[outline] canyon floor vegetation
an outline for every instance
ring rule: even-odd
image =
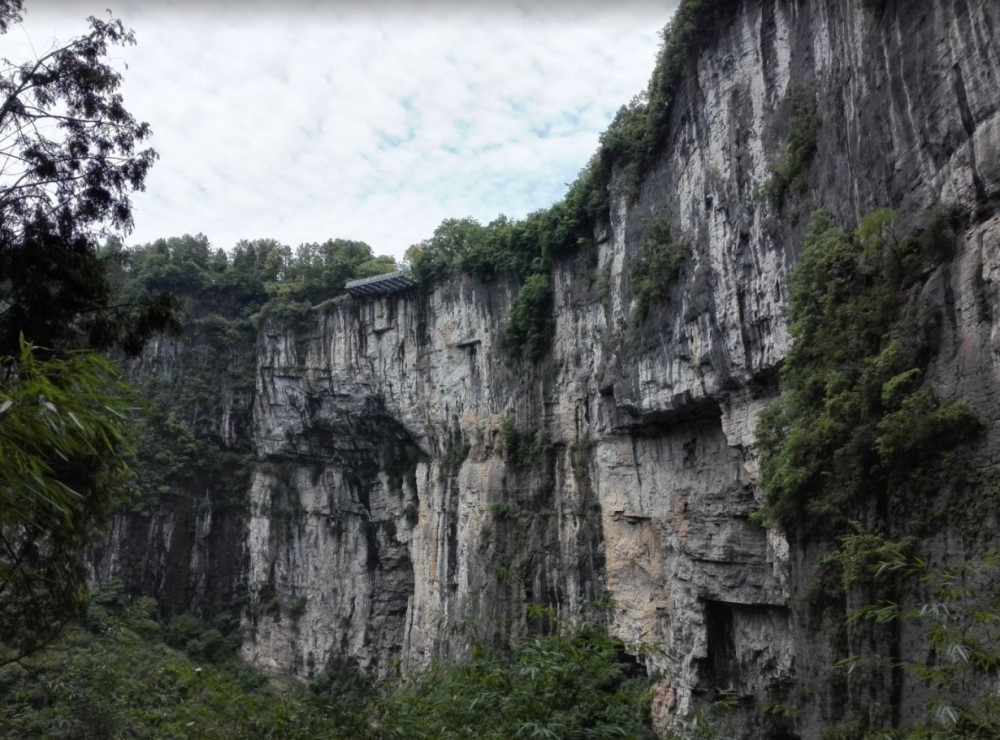
[[[112,582],[94,591],[84,620],[67,627],[47,649],[0,667],[0,736],[12,738],[253,738],[312,739],[316,738],[437,740],[443,738],[656,738],[649,723],[649,681],[643,668],[625,652],[625,646],[596,627],[564,625],[564,634],[524,635],[513,650],[476,646],[467,660],[453,665],[436,665],[417,676],[397,676],[377,684],[355,666],[335,666],[309,683],[269,678],[248,668],[238,657],[238,619],[219,614],[208,626],[186,613],[162,622],[153,599],[128,597],[120,583]]]
[[[597,264],[614,196],[631,205],[662,151],[673,105],[729,2],[684,0],[668,28],[647,90],[620,109],[563,200],[520,220],[447,219],[399,263],[362,242],[342,238],[290,247],[272,239],[245,240],[220,250],[199,233],[126,248],[133,195],[157,157],[146,145],[150,131],[123,108],[120,75],[105,62],[111,48],[134,41],[119,21],[91,19],[89,32],[33,62],[0,66],[0,708],[0,738],[427,738],[653,738],[653,684],[643,647],[624,643],[600,625],[559,621],[552,606],[523,604],[537,598],[578,608],[593,583],[610,583],[605,537],[613,520],[636,550],[684,549],[667,515],[605,511],[588,478],[596,436],[573,442],[542,416],[526,425],[498,403],[495,447],[475,447],[458,426],[440,449],[438,483],[488,509],[494,534],[543,520],[575,532],[594,564],[592,583],[545,587],[509,600],[535,632],[498,617],[504,636],[475,642],[461,659],[411,673],[393,664],[379,681],[349,661],[313,666],[337,648],[321,647],[304,659],[312,678],[265,676],[240,659],[244,630],[264,613],[299,638],[310,590],[276,588],[272,561],[268,594],[244,572],[217,589],[211,566],[193,556],[199,523],[213,521],[232,548],[210,556],[238,563],[252,509],[248,492],[255,465],[293,476],[279,458],[286,453],[317,479],[336,472],[295,426],[316,400],[288,402],[290,423],[273,434],[284,441],[264,457],[252,436],[254,405],[263,396],[257,340],[271,328],[287,355],[302,354],[337,305],[376,313],[345,295],[345,282],[408,268],[418,298],[458,273],[509,290],[510,309],[496,327],[504,372],[540,378],[541,400],[554,367],[555,312],[571,298],[558,260],[587,262],[591,277],[611,267]],[[667,568],[637,575],[684,590],[699,611],[677,612],[676,593],[648,605],[661,639],[692,613],[676,663],[693,666],[678,709],[691,737],[721,737],[713,718],[741,703],[764,733],[795,726],[797,712],[820,695],[840,713],[825,731],[828,738],[987,738],[1000,736],[1000,614],[994,529],[1000,493],[997,477],[972,465],[991,424],[934,373],[948,312],[956,313],[949,272],[975,213],[941,205],[918,217],[878,208],[849,228],[818,207],[807,222],[810,169],[820,154],[823,95],[805,85],[786,94],[787,135],[769,161],[754,207],[790,221],[787,259],[797,261],[786,283],[790,351],[751,371],[762,406],[755,443],[736,448],[721,426],[717,439],[738,472],[747,552],[775,529],[799,580],[765,603],[727,604],[724,583],[710,597]],[[626,346],[638,333],[652,334],[705,256],[704,246],[657,202],[621,234],[616,287],[592,288]],[[708,600],[795,632],[816,635],[818,660],[783,673],[781,697],[700,684],[712,654]],[[430,505],[417,501],[416,471],[435,451],[383,433],[365,466],[402,493],[379,527],[368,500],[351,499],[371,543],[392,539],[411,567],[421,553],[396,530],[414,529]],[[612,428],[617,442],[647,434],[692,420],[645,407],[638,385],[659,383],[645,370],[626,409],[622,377],[601,362],[611,380],[598,380],[599,408],[583,393],[578,431]],[[92,576],[113,525],[158,519],[166,563],[150,563],[151,524],[114,565],[115,580]],[[581,511],[553,508],[558,457],[571,443]],[[504,497],[454,480],[466,462],[495,456]],[[287,527],[308,508],[288,480],[274,487],[289,501],[260,517]],[[516,482],[549,465],[536,509],[523,507]],[[968,553],[963,563],[940,556],[942,522]],[[22,0],[0,0],[0,35],[18,21]],[[738,674],[735,623],[729,620],[719,643]],[[409,616],[415,589],[412,568],[392,617]],[[704,393],[714,414],[743,380]],[[739,572],[751,557],[726,541],[725,565]],[[402,627],[371,653],[400,654]],[[499,548],[493,573],[504,585],[514,580]],[[579,388],[599,372],[577,356]],[[321,514],[334,532],[334,484]],[[381,330],[352,337],[359,345],[387,341]],[[607,413],[607,427],[588,426],[592,407]],[[698,436],[682,447],[693,471]],[[863,2],[878,19],[894,4]],[[693,492],[676,493],[677,521]],[[362,458],[355,427],[347,458]],[[475,358],[481,338],[456,345]],[[716,322],[715,307],[687,319]],[[717,372],[709,351],[697,373]],[[748,518],[757,481],[764,499]],[[759,452],[759,481],[750,459]]]

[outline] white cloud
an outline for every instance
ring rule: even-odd
[[[128,109],[152,126],[160,158],[147,179],[147,191],[134,196],[136,227],[129,244],[185,233],[206,233],[215,246],[230,247],[239,239],[272,237],[290,245],[336,237],[364,239],[378,252],[401,256],[407,246],[429,236],[443,218],[471,215],[486,223],[500,213],[519,218],[558,199],[596,148],[599,136],[619,106],[645,87],[654,62],[659,33],[677,3],[624,2],[596,5],[549,2],[495,3],[353,4],[317,2],[284,6],[211,3],[207,5],[124,3],[117,15],[137,32],[138,45],[115,53],[128,63],[123,91]],[[6,54],[15,58],[27,32],[37,48],[83,31],[82,16],[104,13],[84,0],[65,1],[57,10],[29,6],[24,30],[12,29]]]

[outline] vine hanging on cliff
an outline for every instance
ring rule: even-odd
[[[932,212],[919,232],[901,239],[895,233],[900,214],[884,208],[866,216],[856,230],[841,229],[824,210],[813,214],[799,262],[790,278],[789,320],[793,343],[782,369],[783,396],[762,416],[757,431],[762,463],[762,484],[767,496],[762,516],[767,523],[780,525],[791,537],[844,533],[850,520],[865,514],[883,519],[896,512],[904,519],[912,516],[914,503],[937,489],[958,445],[980,431],[983,424],[965,401],[943,401],[924,376],[934,350],[917,318],[921,280],[954,250],[956,213],[949,211]]]
[[[803,88],[792,88],[787,94],[784,101],[789,110],[789,129],[787,139],[769,166],[772,175],[763,188],[763,193],[772,207],[777,210],[781,209],[789,194],[803,193],[806,188],[805,176],[817,149],[817,136],[820,124],[815,97],[810,90]]]
[[[682,241],[673,239],[669,223],[663,215],[656,215],[643,222],[643,238],[638,255],[632,267],[632,276],[636,302],[635,315],[640,322],[646,318],[653,304],[664,299],[676,281],[689,252],[687,245]]]
[[[523,358],[534,361],[540,359],[549,348],[554,330],[554,324],[552,316],[552,298],[548,275],[534,274],[527,277],[513,305],[507,322],[503,330],[502,341],[505,346]]]
[[[883,208],[866,216],[855,230],[840,228],[824,210],[813,214],[798,263],[790,278],[789,329],[794,341],[781,369],[782,395],[760,418],[757,431],[765,503],[758,515],[768,526],[780,526],[799,552],[826,552],[815,572],[802,574],[809,586],[801,617],[824,634],[834,665],[849,669],[830,673],[828,689],[842,704],[834,721],[840,737],[863,737],[913,721],[902,716],[904,691],[921,690],[921,682],[908,683],[902,668],[922,653],[901,639],[896,613],[917,595],[899,578],[894,565],[911,558],[919,540],[940,523],[940,504],[949,497],[967,496],[970,480],[959,461],[959,448],[983,429],[983,423],[966,401],[942,399],[927,374],[937,346],[933,326],[938,306],[928,298],[933,272],[953,255],[960,214],[944,209],[928,214],[921,229],[903,238],[897,232],[900,214]],[[867,711],[876,704],[885,708],[879,714]],[[965,506],[949,507],[963,517]]]

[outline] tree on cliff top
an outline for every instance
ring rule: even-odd
[[[112,305],[113,288],[98,250],[107,228],[126,232],[132,225],[130,194],[141,187],[156,152],[138,148],[150,131],[125,110],[119,91],[121,76],[104,62],[109,46],[134,43],[132,33],[118,21],[90,19],[90,32],[25,64],[0,59],[0,641],[5,645],[0,661],[15,659],[49,640],[63,619],[79,612],[86,591],[80,553],[105,520],[123,469],[118,453],[127,445],[124,390],[110,365],[91,350],[115,347],[137,354],[153,331],[177,328],[172,295],[133,305]],[[20,20],[21,0],[0,0],[0,34]]]

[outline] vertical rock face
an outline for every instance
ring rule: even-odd
[[[249,323],[235,332],[217,321],[191,320],[184,337],[162,337],[150,342],[142,356],[128,363],[128,380],[141,385],[144,393],[155,399],[161,391],[168,397],[186,399],[176,404],[184,419],[183,428],[196,429],[204,443],[184,461],[164,460],[161,449],[153,449],[139,471],[139,485],[144,488],[144,508],[115,516],[108,541],[95,555],[91,562],[96,580],[122,579],[131,591],[154,595],[166,615],[195,610],[203,614],[237,612],[245,600],[246,518],[242,501],[246,471],[237,466],[251,451],[253,388],[246,381],[253,378],[255,358]],[[160,491],[148,492],[147,479],[168,467],[181,468],[181,475],[168,475]],[[225,456],[225,464],[214,469],[199,457],[213,451]],[[172,439],[171,450],[185,446]]]
[[[809,585],[811,555],[749,520],[759,501],[754,431],[757,416],[777,393],[777,370],[789,347],[786,281],[812,207],[825,207],[845,226],[879,206],[899,208],[911,222],[935,203],[956,203],[972,216],[958,255],[927,283],[940,297],[940,346],[931,372],[945,394],[963,395],[987,418],[997,414],[1000,219],[994,213],[1000,187],[1000,5],[990,2],[927,0],[913,2],[735,1],[671,102],[667,141],[633,193],[622,171],[613,186],[610,219],[597,227],[594,242],[552,266],[555,333],[550,353],[537,364],[515,359],[499,339],[519,286],[505,279],[485,283],[461,276],[408,292],[367,299],[337,298],[319,307],[304,325],[265,320],[259,330],[252,435],[257,454],[241,541],[247,592],[245,657],[272,670],[311,676],[328,665],[352,661],[376,673],[419,669],[433,659],[461,654],[471,639],[504,638],[525,627],[545,628],[544,617],[527,617],[529,603],[553,607],[562,618],[602,622],[626,641],[655,647],[644,660],[660,676],[653,709],[664,726],[689,713],[696,696],[721,687],[753,701],[731,736],[781,737],[781,727],[750,718],[821,672],[825,654],[795,615],[796,600]],[[637,314],[632,270],[649,217],[665,218],[688,252],[679,277],[644,319]],[[768,198],[796,119],[795,100],[815,102],[814,154],[782,198]],[[802,736],[813,737],[832,708],[819,701],[797,721]],[[984,448],[996,449],[995,431]]]
[[[953,202],[978,214],[951,277],[942,277],[956,306],[971,306],[945,334],[958,350],[941,352],[941,378],[961,364],[957,390],[986,399],[996,383],[990,312],[968,320],[994,268],[997,227],[991,212],[1000,183],[997,30],[1000,14],[994,4],[939,0],[911,5],[766,1],[736,3],[671,104],[669,135],[661,154],[634,194],[614,194],[610,220],[578,254],[556,261],[552,271],[556,331],[551,353],[537,365],[518,362],[497,341],[518,286],[459,277],[420,291],[365,300],[338,299],[319,309],[315,323],[297,330],[272,322],[261,328],[254,438],[265,458],[254,478],[249,535],[251,618],[245,655],[276,670],[310,672],[333,660],[352,660],[384,672],[398,661],[409,670],[463,649],[465,635],[504,634],[525,624],[525,604],[552,605],[563,618],[603,621],[627,641],[655,645],[648,666],[662,676],[655,707],[663,720],[689,712],[693,696],[714,686],[765,702],[782,698],[810,652],[790,613],[789,598],[810,575],[794,568],[787,542],[748,520],[757,504],[754,419],[777,391],[776,370],[790,343],[785,321],[786,281],[811,207],[824,206],[846,225],[879,206],[897,207],[912,219],[937,202]],[[643,321],[635,315],[632,267],[649,217],[665,217],[689,250],[679,280]],[[814,154],[803,174],[805,189],[774,203],[765,196],[795,119],[795,97],[815,101]],[[745,734],[764,731],[744,721]]]

